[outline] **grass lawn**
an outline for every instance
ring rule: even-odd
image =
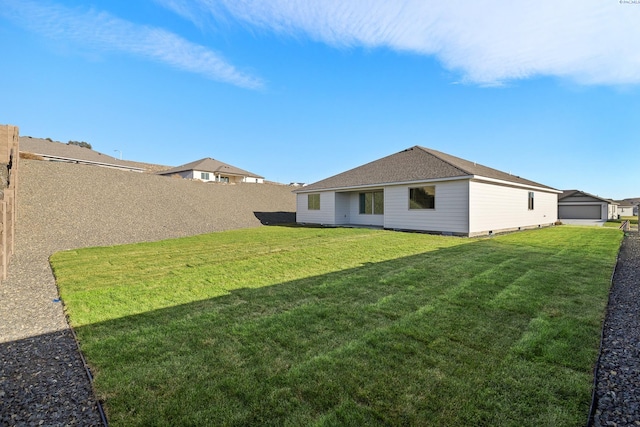
[[[470,239],[363,229],[264,227],[159,242],[56,253],[51,259],[63,302],[95,377],[95,388],[112,426],[149,425],[299,425],[568,426],[583,425],[587,421],[594,366],[611,275],[622,234],[619,230],[594,227],[557,227],[480,239]]]
[[[623,221],[628,220],[630,224],[634,225],[638,225],[638,217],[634,216],[629,216],[631,217],[622,217],[621,219],[609,220],[605,222],[604,226],[609,227],[619,227],[622,223]]]
[[[608,221],[603,224],[603,227],[615,228],[619,228],[621,226],[621,222],[609,221]]]

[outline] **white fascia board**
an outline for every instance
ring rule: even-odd
[[[439,182],[452,181],[467,180],[472,178],[475,176],[470,175],[468,176],[462,176],[446,178],[438,178],[399,182],[393,182],[374,184],[369,184],[345,187],[336,187],[308,190],[304,189],[293,190],[294,193],[314,193],[330,191],[342,192],[346,192],[363,189],[380,188],[401,185],[409,185]]]
[[[562,192],[561,190],[557,190],[549,188],[545,188],[531,185],[518,183],[510,181],[501,180],[497,179],[474,175],[475,176],[470,177],[475,180],[482,181],[504,185],[513,187],[517,187],[552,193],[561,194]]]

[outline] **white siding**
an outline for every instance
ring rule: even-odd
[[[296,221],[299,223],[322,224],[328,224],[332,225],[336,224],[335,219],[335,192],[331,191],[332,192],[320,192],[320,210],[308,210],[308,193],[297,194],[296,200],[297,198]]]
[[[485,234],[491,231],[495,232],[553,224],[557,219],[557,194],[548,192],[498,185],[490,183],[475,181],[469,181],[469,208],[471,213],[469,221],[469,235]],[[531,190],[534,194],[534,210],[528,210],[528,195]]]
[[[179,174],[185,178],[197,179],[206,182],[215,182],[217,176],[229,179],[229,183],[262,183],[265,181],[261,178],[253,177],[243,177],[231,175],[221,174],[213,172],[208,172],[196,170],[192,170]],[[202,179],[202,173],[209,173],[209,179]]]
[[[262,184],[264,181],[264,179],[263,178],[251,177],[244,177],[242,181],[242,182],[247,183],[258,183]]]
[[[633,216],[633,214],[634,208],[631,206],[618,206],[618,214],[621,216]]]
[[[391,186],[385,188],[384,228],[440,232],[447,233],[468,234],[468,205],[469,197],[467,180],[453,181],[429,183],[423,185],[435,185],[435,209],[423,209],[417,210],[409,209],[409,188],[422,186],[420,184]]]
[[[209,179],[203,179],[202,177],[202,173],[207,173],[202,171],[194,170],[192,171],[191,172],[191,176],[188,178],[192,178],[200,180],[205,182],[214,181],[215,177],[214,173],[209,173]]]
[[[335,220],[337,225],[345,225],[350,224],[350,211],[351,193],[335,193]]]
[[[349,200],[349,208],[350,224],[358,225],[383,226],[384,224],[384,215],[380,214],[360,214],[360,206],[359,197],[360,191],[356,192],[348,193],[350,195]],[[382,189],[365,189],[361,192],[379,191]],[[385,203],[386,205],[386,190],[384,190]]]

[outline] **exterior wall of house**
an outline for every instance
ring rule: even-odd
[[[332,191],[297,194],[297,222],[302,223],[333,225],[344,225],[348,224],[382,226],[388,229],[409,230],[473,236],[551,225],[557,221],[557,193],[529,189],[478,181],[459,180],[406,185],[392,185],[384,188],[384,215],[359,214],[359,191],[341,192]],[[435,209],[409,209],[410,188],[424,186],[435,186]],[[308,194],[320,194],[320,210],[308,210]],[[534,205],[532,210],[529,209],[529,191],[534,192]]]
[[[351,199],[353,193],[347,192],[336,192],[335,195],[335,220],[336,225],[346,225],[351,223]]]
[[[264,179],[263,178],[251,177],[244,177],[242,180],[243,183],[264,183]]]
[[[469,181],[469,208],[470,212],[469,225],[469,235],[472,236],[507,231],[551,225],[557,221],[557,194],[548,192],[495,184],[478,181]],[[529,192],[534,193],[533,210],[529,209]]]
[[[385,188],[384,227],[390,229],[412,230],[467,235],[469,228],[469,216],[468,209],[469,201],[468,180],[436,182],[420,184],[389,186]],[[413,187],[419,187],[423,185],[435,185],[435,209],[409,209],[409,189]]]
[[[618,206],[618,214],[621,216],[634,216],[634,207],[632,206]]]
[[[363,191],[371,191],[374,189],[366,189],[368,190],[346,192],[342,193],[336,193],[336,224],[373,225],[371,226],[382,227],[384,224],[384,215],[380,214],[360,214],[360,193]],[[379,187],[376,191],[382,190]]]
[[[337,225],[336,218],[336,193],[333,191],[324,191],[326,192],[308,193],[297,194],[296,201],[296,221],[299,223],[320,224],[327,225]],[[308,194],[320,194],[320,210],[308,210]]]
[[[216,182],[218,175],[225,180],[222,182],[237,183],[262,183],[265,181],[261,178],[253,177],[244,177],[231,175],[219,174],[212,172],[208,172],[196,170],[188,171],[189,176],[183,176],[187,178],[197,179],[206,182]],[[202,178],[202,173],[206,174],[208,173],[209,178],[207,179]]]

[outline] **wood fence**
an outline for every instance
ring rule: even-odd
[[[8,265],[14,250],[15,224],[17,217],[17,199],[19,152],[19,131],[18,127],[9,125],[0,125],[0,280],[5,280],[7,276]]]

